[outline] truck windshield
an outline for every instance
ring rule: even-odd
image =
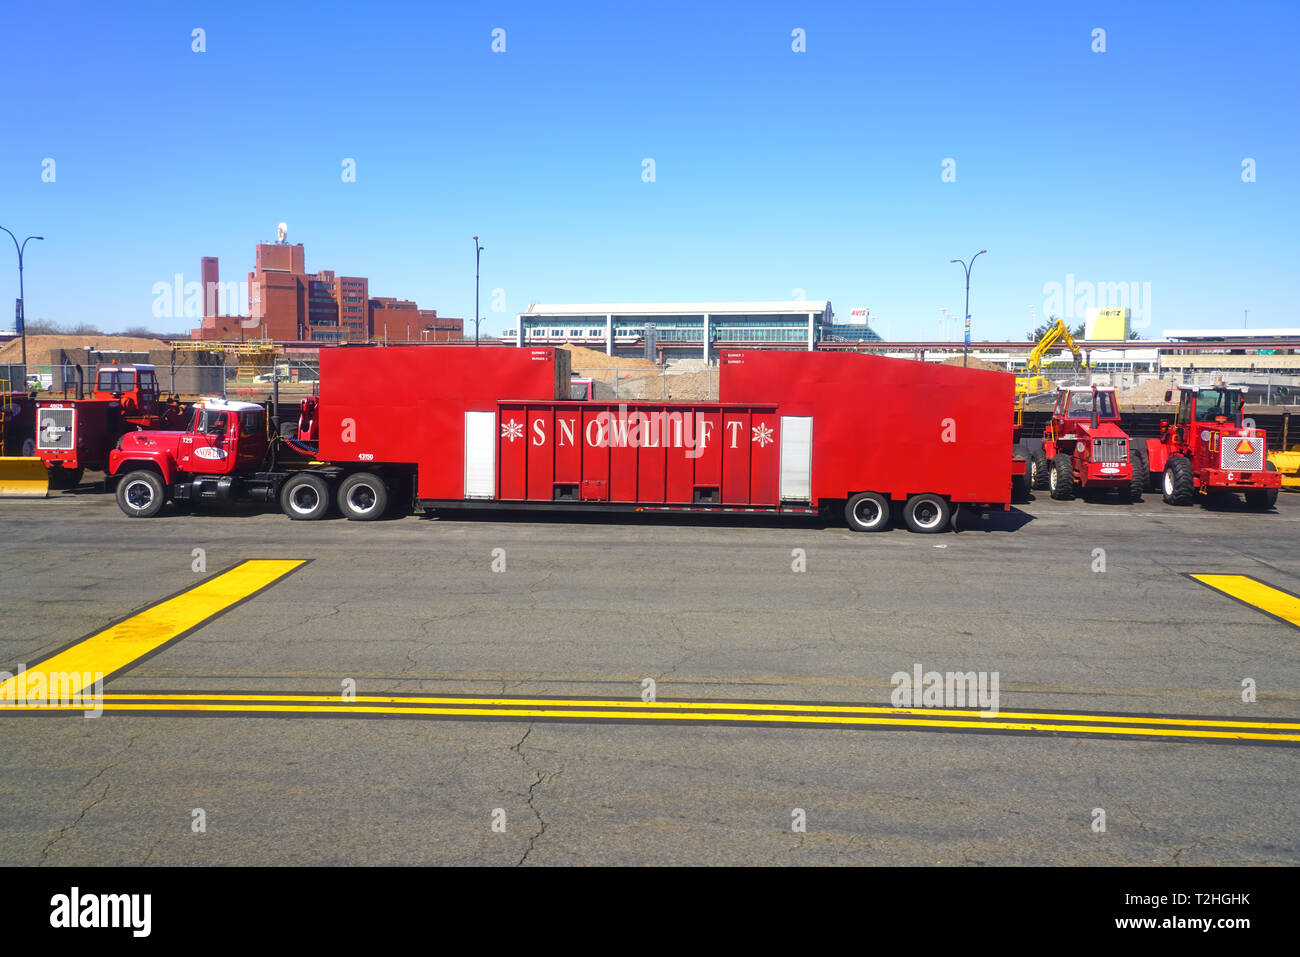
[[[227,427],[227,420],[225,412],[207,410],[200,408],[195,408],[192,413],[189,430],[193,434],[224,435]]]
[[[1066,414],[1067,418],[1088,418],[1092,415],[1093,403],[1093,395],[1091,391],[1077,391],[1069,393],[1069,398]],[[1116,416],[1113,393],[1109,392],[1097,392],[1097,411],[1100,418],[1112,418]]]
[[[1240,401],[1240,394],[1237,390],[1207,389],[1197,391],[1196,402],[1196,418],[1201,421],[1212,421],[1220,416],[1239,425]]]
[[[131,391],[135,386],[135,375],[134,371],[115,370],[102,370],[97,373],[97,391],[120,393]]]

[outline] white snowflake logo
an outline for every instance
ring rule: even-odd
[[[761,448],[774,441],[772,428],[766,425],[753,426],[753,441],[758,443]]]
[[[523,431],[523,425],[517,421],[513,420],[503,423],[501,435],[512,443],[517,439],[522,437]]]

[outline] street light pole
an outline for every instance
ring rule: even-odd
[[[18,253],[18,263],[20,284],[19,297],[19,308],[18,312],[22,322],[21,339],[21,348],[24,379],[26,378],[27,372],[25,301],[23,283],[23,256],[26,243],[32,239],[43,240],[43,236],[28,236],[20,245],[15,235],[5,227],[0,226],[2,230],[9,234],[14,243]]]
[[[476,234],[473,238],[476,248],[476,280],[475,303],[475,345],[479,346],[479,325],[480,321],[479,312],[479,279],[480,269],[479,269],[481,253],[484,247],[479,244],[479,238]]]
[[[970,323],[971,319],[969,308],[970,274],[973,264],[978,255],[986,253],[986,248],[975,254],[968,263],[959,259],[950,260],[950,263],[958,263],[962,265],[965,272],[966,281],[965,302],[965,320],[963,358],[963,368],[968,365],[968,353],[970,341]]]

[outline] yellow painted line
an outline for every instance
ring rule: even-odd
[[[152,652],[268,586],[303,564],[302,560],[250,560],[180,594],[154,605],[73,645],[26,669],[21,688],[17,674],[0,683],[0,702],[23,701],[34,686],[60,690],[74,696],[93,686],[96,674],[105,680],[140,658]]]
[[[845,715],[759,714],[692,712],[574,710],[566,708],[540,708],[518,709],[481,708],[391,707],[350,704],[346,707],[299,704],[207,704],[183,702],[134,703],[105,701],[104,711],[216,712],[314,714],[402,715],[495,717],[564,718],[606,720],[686,721],[712,723],[758,723],[809,724],[831,726],[883,726],[1048,732],[1211,739],[1300,742],[1300,734],[1291,734],[1163,728],[1148,728],[1040,723],[1019,723],[988,721],[932,720]],[[37,710],[84,710],[84,706],[56,706]]]
[[[1212,574],[1191,574],[1191,578],[1243,603],[1254,607],[1274,617],[1300,628],[1300,597],[1244,575]]]
[[[965,718],[983,724],[991,720],[978,710],[944,709],[911,709],[876,706],[829,705],[753,702],[658,701],[651,703],[634,700],[589,699],[360,695],[348,702],[335,695],[307,694],[195,693],[105,693],[104,701],[185,702],[311,703],[338,708],[351,708],[354,701],[359,704],[480,706],[496,708],[604,708],[653,710],[747,711],[815,714],[884,715],[925,718],[954,717]],[[1074,721],[1113,724],[1151,724],[1183,727],[1234,728],[1261,730],[1300,730],[1300,722],[1265,722],[1224,719],[1199,719],[1147,716],[999,711],[995,718],[1041,721]]]

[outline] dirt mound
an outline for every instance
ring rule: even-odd
[[[50,365],[57,362],[60,350],[89,348],[102,351],[144,352],[168,347],[165,340],[151,338],[98,334],[94,335],[27,335],[27,355],[29,365]],[[22,340],[18,338],[0,346],[0,364],[22,362]]]
[[[972,356],[967,359],[966,367],[992,371],[1007,372],[1005,365],[985,361]],[[963,366],[963,359],[960,355],[951,358],[943,360],[941,364],[952,366]]]
[[[640,358],[627,358],[607,355],[603,352],[574,345],[562,345],[558,347],[570,352],[571,370],[573,374],[613,383],[615,375],[624,378],[630,375],[637,377],[656,376],[661,373],[660,367],[652,361]]]
[[[1142,383],[1133,388],[1120,392],[1119,399],[1122,406],[1145,405],[1163,405],[1165,392],[1172,389],[1176,389],[1178,383],[1172,380],[1153,379]]]

